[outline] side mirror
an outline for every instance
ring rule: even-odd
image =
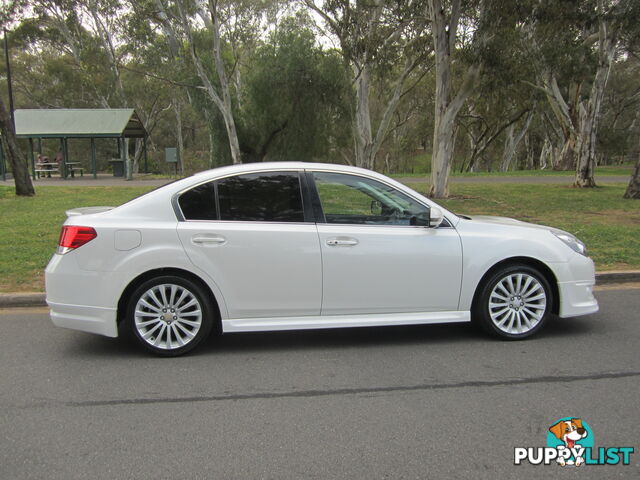
[[[372,215],[381,215],[383,210],[381,202],[377,200],[373,200],[371,201],[370,210]]]
[[[442,210],[440,208],[436,207],[431,207],[430,212],[429,228],[436,228],[440,226],[444,219],[444,215]]]

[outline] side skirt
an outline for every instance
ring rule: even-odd
[[[469,311],[442,311],[440,312],[423,312],[392,314],[369,314],[345,315],[286,317],[234,319],[222,320],[222,328],[224,333],[231,332],[248,332],[316,329],[364,327],[379,326],[410,325],[469,322],[471,320]]]

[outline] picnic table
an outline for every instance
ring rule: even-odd
[[[35,165],[35,172],[38,178],[47,176],[45,177],[51,178],[51,174],[56,174],[60,175],[60,163],[56,162],[37,162]],[[75,173],[79,172],[82,177],[85,169],[80,166],[82,162],[64,162],[64,172],[62,176],[66,179],[69,175],[73,178],[75,177]]]
[[[51,178],[51,173],[59,174],[59,163],[55,162],[37,162],[35,165],[35,172],[38,179],[41,175]]]
[[[83,167],[80,166],[82,162],[65,162],[66,169],[66,173],[65,178],[69,176],[69,173],[73,179],[74,177],[75,172],[80,172],[81,176],[83,176],[83,171],[84,171]]]

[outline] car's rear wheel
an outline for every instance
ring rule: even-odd
[[[210,334],[214,322],[211,303],[205,291],[197,284],[186,278],[175,276],[160,276],[142,283],[134,292],[129,301],[127,313],[127,321],[134,336],[143,347],[161,356],[178,356],[193,349]]]
[[[494,272],[482,286],[472,312],[475,320],[488,332],[499,337],[507,339],[521,339],[529,337],[541,329],[551,313],[551,308],[553,303],[552,290],[547,280],[538,270],[526,265],[512,265]]]

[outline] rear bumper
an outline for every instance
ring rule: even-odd
[[[55,326],[66,328],[112,337],[118,337],[117,319],[117,313],[116,309],[79,305],[74,305],[64,304],[47,301],[50,308],[50,317]]]
[[[117,304],[112,300],[117,297],[112,290],[117,287],[118,283],[112,272],[99,272],[80,270],[73,252],[64,255],[54,254],[45,271],[46,301],[50,308],[50,316],[53,323],[57,326],[113,337],[117,337],[118,333],[117,322]]]

